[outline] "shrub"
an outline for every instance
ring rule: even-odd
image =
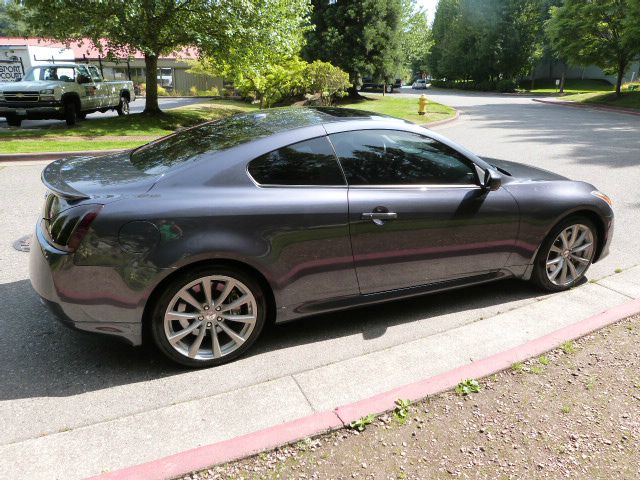
[[[499,92],[505,93],[510,92],[515,92],[517,87],[518,86],[516,81],[512,79],[502,79],[497,82],[496,86],[496,90]]]
[[[214,97],[219,96],[219,92],[218,88],[214,86],[210,89],[204,90],[199,90],[197,87],[193,86],[190,89],[190,94],[193,96],[212,96]]]
[[[169,94],[165,88],[159,85],[157,87],[157,92],[158,96],[168,96]]]
[[[304,73],[308,88],[309,93],[319,95],[320,103],[324,105],[331,105],[334,98],[345,96],[346,94],[345,90],[351,86],[348,73],[328,62],[324,62],[317,60],[306,66]]]

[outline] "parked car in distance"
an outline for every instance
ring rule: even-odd
[[[28,69],[22,79],[16,82],[0,83],[0,116],[5,117],[8,125],[19,127],[24,119],[64,119],[69,126],[75,125],[79,119],[84,119],[86,115],[95,112],[117,111],[118,115],[125,115],[129,113],[129,103],[136,99],[132,81],[105,81],[97,67],[91,64],[53,63],[34,66]]]
[[[394,90],[402,87],[403,83],[402,79],[396,79],[392,82],[384,84],[384,81],[376,81],[371,77],[365,77],[365,78],[362,84],[359,88],[359,90],[364,91],[383,91],[387,93],[393,93]]]
[[[412,85],[412,89],[427,89],[432,85],[425,79],[417,79]]]
[[[131,151],[104,156],[62,159],[48,165],[41,176],[48,191],[30,253],[30,279],[35,290],[63,322],[80,330],[115,335],[137,346],[148,336],[167,357],[189,367],[213,366],[232,360],[251,348],[267,321],[284,322],[306,316],[509,278],[530,280],[547,291],[562,291],[580,284],[590,264],[607,255],[613,229],[611,201],[594,186],[524,164],[482,158],[438,134],[408,122],[362,111],[339,108],[284,108],[239,115],[189,128]]]

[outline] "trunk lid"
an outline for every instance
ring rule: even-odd
[[[58,160],[51,163],[43,170],[42,180],[46,187],[57,195],[71,201],[78,200],[94,199],[102,203],[115,200],[123,195],[135,193],[143,193],[149,190],[161,175],[147,173],[135,167],[129,160],[130,152],[126,151],[103,156],[79,157]]]

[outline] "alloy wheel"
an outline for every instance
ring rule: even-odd
[[[555,285],[560,286],[566,286],[576,282],[585,272],[591,263],[595,249],[593,232],[589,227],[583,224],[575,224],[567,227],[560,232],[550,247],[546,260],[546,272],[548,280]]]
[[[256,299],[250,289],[240,281],[229,276],[214,275],[199,278],[186,285],[177,292],[169,303],[164,316],[164,334],[171,347],[182,356],[195,360],[207,360],[218,359],[228,355],[240,348],[249,338],[254,330],[258,316]]]

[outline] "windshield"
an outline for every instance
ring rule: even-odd
[[[131,163],[137,168],[149,174],[157,174],[162,173],[172,168],[197,159],[204,154],[208,155],[283,131],[321,123],[327,117],[320,110],[297,108],[287,108],[258,113],[245,114],[228,117],[218,121],[204,124],[169,136],[141,147],[133,151],[131,155]]]
[[[46,66],[41,67],[33,67],[27,71],[22,81],[54,81],[75,82],[75,69],[71,67]]]

